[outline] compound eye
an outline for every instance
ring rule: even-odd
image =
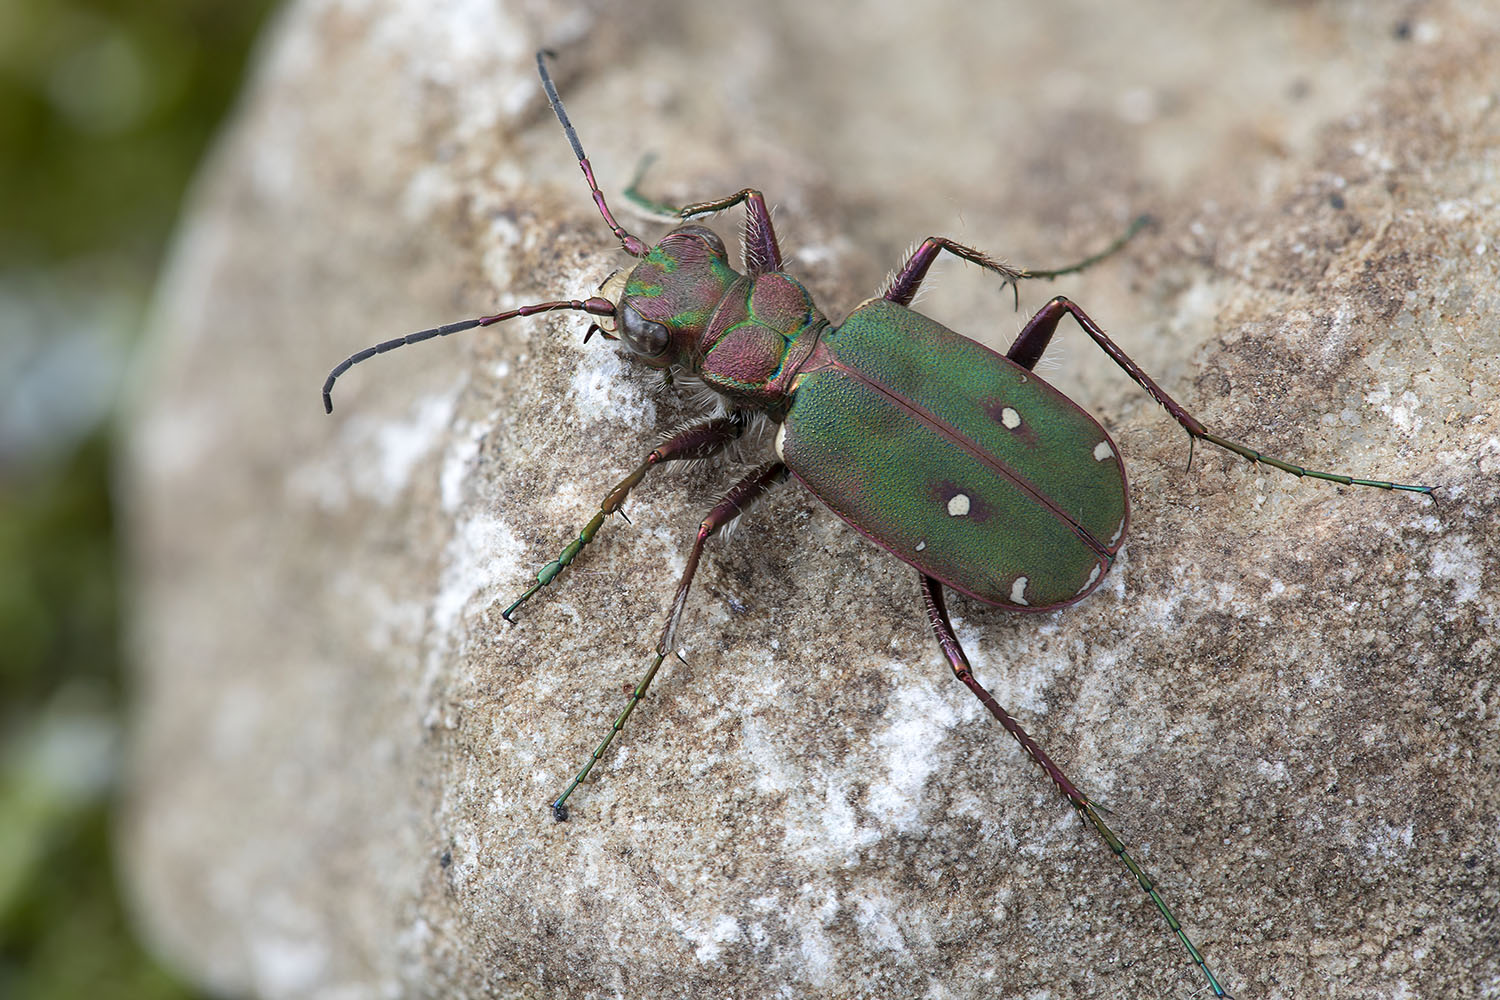
[[[651,358],[658,357],[666,351],[671,339],[669,331],[663,324],[645,319],[628,303],[622,303],[619,309],[619,335],[633,352],[644,357]]]
[[[705,228],[699,228],[699,234],[705,240],[718,256],[722,257],[727,256],[726,248],[724,243],[717,233],[712,230]]]
[[[710,251],[719,257],[723,258],[727,257],[726,247],[723,241],[717,233],[707,227],[689,224],[678,228],[670,236],[681,238],[693,237],[701,240],[709,247]]]

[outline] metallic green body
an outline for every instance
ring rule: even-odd
[[[797,478],[853,527],[920,571],[980,600],[1019,610],[1042,610],[1073,603],[1097,588],[1125,537],[1128,515],[1126,475],[1113,442],[1098,422],[1034,373],[920,314],[884,299],[873,299],[857,307],[840,326],[827,329],[796,381],[793,400],[777,439],[780,455]]]
[[[838,327],[830,327],[803,285],[783,270],[743,275],[731,268],[721,242],[703,227],[687,226],[668,234],[628,276],[623,300],[641,320],[663,325],[656,341],[667,349],[641,359],[658,367],[685,366],[718,393],[782,421],[776,448],[792,473],[856,530],[939,582],[981,600],[1019,610],[1042,610],[1074,603],[1098,586],[1123,542],[1129,516],[1125,471],[1110,436],[1087,413],[1031,371],[904,306],[882,298],[861,303]]]

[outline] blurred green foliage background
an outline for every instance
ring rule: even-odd
[[[160,998],[192,995],[142,951],[117,887],[110,840],[111,806],[118,788],[123,705],[130,692],[122,667],[120,566],[110,496],[114,411],[121,382],[185,189],[240,85],[252,40],[274,4],[266,0],[0,0],[0,999]]]

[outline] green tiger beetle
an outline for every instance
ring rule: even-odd
[[[701,225],[678,224],[652,248],[615,221],[539,51],[536,62],[547,97],[572,147],[599,212],[625,252],[640,262],[608,279],[594,298],[542,302],[410,334],[358,352],[334,367],[322,390],[328,413],[334,381],[354,364],[401,346],[534,314],[572,310],[594,317],[586,335],[621,341],[637,361],[664,372],[691,375],[720,395],[719,414],[672,435],[613,488],[581,532],[504,613],[505,618],[562,573],[651,470],[664,463],[713,457],[761,421],[775,425],[774,456],[732,486],[702,520],[649,668],[599,745],[552,806],[556,820],[567,820],[566,800],[591,771],[644,695],[674,643],[705,543],[769,490],[793,476],[850,526],[916,570],[929,625],[950,668],[1093,827],[1157,908],[1218,997],[1228,996],[1147,873],[1131,856],[1092,802],[974,676],[945,608],[944,587],[988,604],[1034,614],[1080,602],[1098,587],[1124,545],[1129,518],[1126,472],[1110,435],[1084,410],[1032,371],[1067,315],[1191,436],[1295,476],[1431,495],[1432,487],[1356,478],[1302,468],[1217,435],[1179,405],[1072,301],[1056,296],[1031,318],[1004,356],[909,308],[934,261],[944,252],[987,269],[1009,284],[1081,270],[1124,244],[1134,228],[1106,251],[1070,267],[1041,272],[1013,268],[976,249],[936,236],[924,239],[878,297],[867,299],[835,326],[818,310],[805,286],[786,270],[763,194],[754,188],[671,211],[682,223],[744,206],[743,274],[733,268],[721,237]]]

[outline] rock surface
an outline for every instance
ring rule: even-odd
[[[160,951],[204,987],[235,997],[1149,997],[1201,995],[1202,979],[1118,864],[946,670],[924,625],[914,577],[795,487],[770,499],[704,561],[674,661],[560,825],[545,808],[602,734],[647,662],[696,524],[732,470],[662,472],[512,629],[498,615],[640,455],[696,411],[598,342],[584,348],[580,317],[521,321],[405,350],[352,370],[325,418],[316,391],[332,362],[379,339],[528,301],[585,295],[625,260],[598,219],[534,76],[532,50],[555,46],[558,83],[618,216],[649,239],[663,230],[629,215],[618,194],[643,151],[661,155],[647,187],[682,202],[758,185],[772,201],[787,258],[834,317],[875,291],[914,240],[938,232],[1041,267],[1091,252],[1144,210],[1159,221],[1124,254],[1078,279],[1023,289],[1023,311],[1062,291],[1083,304],[1164,387],[1214,429],[1313,467],[1441,485],[1440,500],[1299,481],[1200,447],[1188,469],[1185,436],[1070,326],[1044,372],[1110,426],[1131,468],[1134,511],[1126,553],[1098,594],[1065,613],[1018,617],[956,598],[952,609],[979,676],[1111,815],[1233,995],[1268,997],[1500,996],[1500,694],[1494,670],[1500,537],[1500,160],[1500,19],[1484,1],[1358,5],[976,4],[758,5],[754,14],[702,5],[320,3],[290,6],[197,192],[162,291],[121,475],[135,570],[138,694],[121,851],[139,912]],[[923,295],[922,310],[1002,351],[1023,321],[991,281],[954,266]]]

